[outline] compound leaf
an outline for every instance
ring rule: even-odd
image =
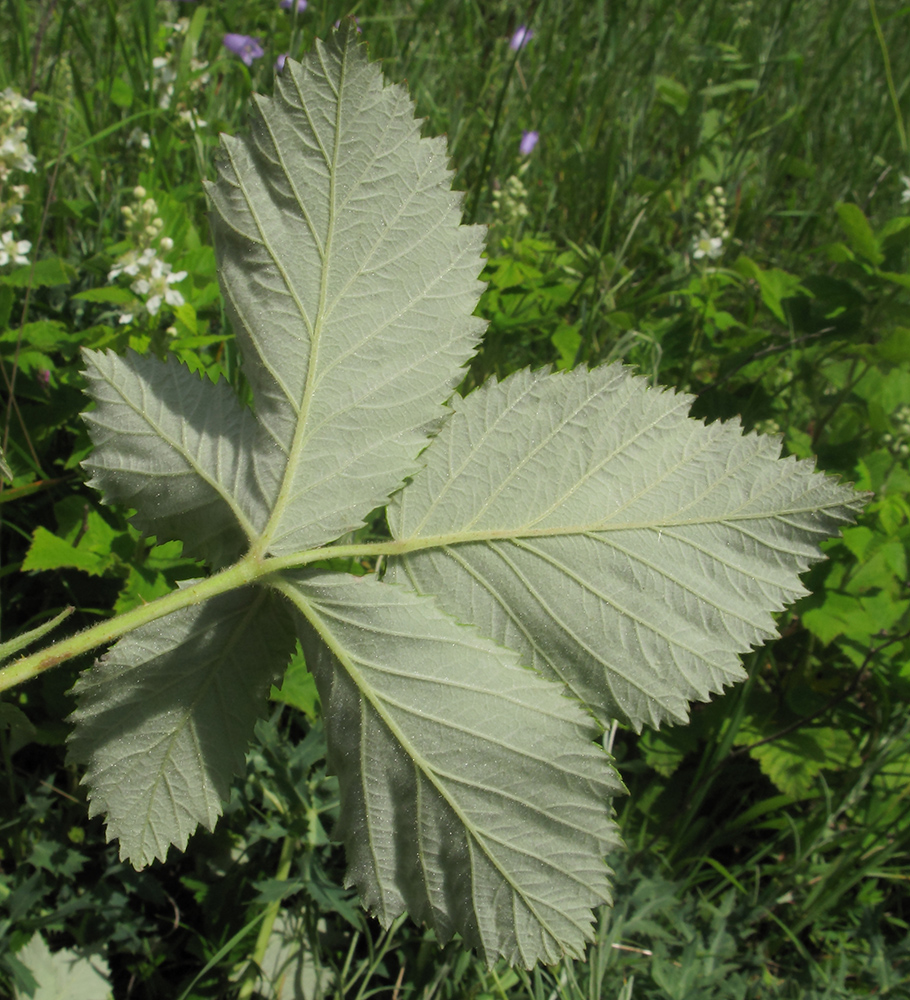
[[[516,656],[442,614],[431,600],[369,578],[299,572],[287,575],[280,586],[307,618],[300,638],[325,711],[330,761],[342,787],[339,831],[346,845],[350,879],[386,927],[402,910],[434,927],[441,942],[457,931],[492,962],[498,955],[525,966],[558,960],[565,950],[578,955],[591,936],[592,906],[609,899],[605,852],[619,843],[608,804],[623,788],[604,751],[591,742],[597,727],[552,684],[520,666]]]
[[[216,586],[258,584],[136,629],[78,683],[72,758],[88,766],[92,813],[104,812],[124,855],[140,866],[184,843],[197,824],[213,825],[267,690],[288,660],[296,633],[317,684],[342,795],[340,832],[347,845],[351,879],[387,926],[403,909],[434,927],[441,941],[458,932],[491,962],[499,955],[527,966],[581,952],[591,935],[592,907],[609,898],[605,853],[618,843],[609,803],[622,784],[593,737],[617,717],[636,727],[687,718],[688,705],[744,675],[737,656],[774,634],[773,613],[804,592],[798,576],[819,554],[817,542],[851,519],[865,498],[793,460],[780,461],[777,442],[741,433],[736,423],[705,425],[688,417],[689,397],[653,390],[619,366],[560,374],[522,372],[444,407],[476,345],[483,323],[471,316],[480,290],[482,231],[460,225],[460,196],[450,191],[444,140],[421,138],[406,91],[384,83],[348,25],[298,64],[288,59],[272,99],[258,97],[249,136],[223,139],[218,181],[209,186],[221,281],[255,407],[245,410],[226,386],[206,383],[171,361],[87,352],[87,380],[98,407],[87,418],[97,448],[89,467],[110,500],[136,507],[139,527],[162,538],[176,538],[217,568],[237,559]],[[395,540],[362,550],[345,543],[334,555],[357,558],[394,551],[384,582],[309,568],[397,490],[388,518]]]
[[[74,687],[78,707],[70,719],[76,724],[70,739],[70,760],[87,766],[83,782],[90,786],[90,815],[105,813],[108,838],[120,840],[120,855],[138,868],[165,857],[170,843],[182,850],[199,823],[211,829],[221,812],[221,803],[229,794],[231,778],[243,768],[245,750],[257,718],[263,713],[269,687],[285,668],[294,643],[288,611],[275,595],[261,588],[248,588],[213,598],[206,603],[183,609],[160,621],[139,628],[118,642]]]
[[[209,186],[221,282],[265,437],[255,453],[259,479],[266,484],[274,510],[261,547],[276,556],[323,544],[354,528],[413,471],[428,430],[444,417],[442,403],[463,375],[461,368],[474,351],[484,323],[471,315],[480,292],[482,228],[460,226],[461,195],[451,191],[444,138],[423,139],[405,88],[385,85],[379,67],[369,63],[349,24],[300,64],[287,60],[271,99],[255,96],[256,111],[248,137],[223,137],[218,182]]]
[[[499,384],[489,383],[454,405],[455,412],[426,452],[427,467],[399,494],[389,511],[393,536],[406,544],[433,545],[392,560],[390,578],[437,597],[443,609],[521,655],[524,662],[568,686],[606,725],[617,716],[638,729],[668,719],[686,721],[689,700],[703,700],[744,675],[737,655],[777,634],[771,613],[805,593],[798,574],[821,556],[817,543],[851,520],[866,499],[851,488],[814,472],[812,463],[780,458],[777,439],[742,433],[737,421],[707,425],[688,417],[691,396],[653,389],[620,365],[556,374],[520,372]]]

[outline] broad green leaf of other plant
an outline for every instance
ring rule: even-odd
[[[522,372],[461,398],[453,394],[483,330],[475,317],[483,232],[460,224],[460,196],[452,193],[443,140],[422,138],[405,90],[385,83],[348,24],[299,64],[287,61],[272,99],[258,97],[249,136],[223,139],[218,181],[209,187],[222,286],[254,398],[248,410],[226,386],[198,378],[173,360],[86,351],[92,481],[110,501],[134,507],[136,525],[162,540],[178,539],[213,570],[208,577],[111,622],[104,635],[120,640],[76,686],[72,758],[85,766],[93,812],[103,812],[123,855],[139,867],[184,846],[196,825],[213,826],[269,691],[299,642],[318,690],[342,802],[338,834],[347,847],[350,882],[386,926],[405,910],[446,939],[457,933],[491,962],[499,956],[526,966],[584,952],[597,904],[610,900],[606,855],[619,845],[610,802],[623,786],[598,738],[616,718],[637,728],[686,718],[689,704],[744,676],[737,656],[775,634],[772,614],[803,592],[798,575],[819,555],[818,542],[854,517],[864,498],[795,460],[780,461],[778,442],[688,418],[688,397],[654,390],[619,365],[559,374]],[[390,540],[358,542],[356,532],[373,509],[389,504]],[[359,559],[374,571],[360,578],[317,568],[331,556]]]

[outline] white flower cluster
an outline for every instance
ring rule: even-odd
[[[756,422],[753,429],[758,433],[766,435],[780,435],[782,432],[779,422],[771,418],[767,418]]]
[[[0,266],[27,264],[32,242],[25,240],[17,240],[12,227],[20,224],[22,220],[22,203],[29,189],[27,184],[9,184],[9,178],[14,171],[29,173],[35,172],[36,161],[27,144],[27,127],[21,123],[26,115],[36,112],[37,105],[10,88],[0,92]]]
[[[882,436],[882,442],[896,457],[903,458],[910,456],[910,405],[902,404],[895,412],[892,418],[896,433],[894,434],[887,433]]]
[[[153,88],[160,108],[165,110],[172,109],[177,112],[177,119],[186,124],[193,130],[205,127],[208,122],[198,117],[193,107],[188,107],[184,101],[174,103],[175,93],[175,84],[178,76],[179,52],[171,51],[168,55],[155,57],[152,61],[154,75]],[[202,92],[210,84],[209,64],[193,57],[190,61],[189,68],[188,93],[193,96]],[[134,128],[127,141],[127,145],[137,145],[148,150],[151,145],[150,136],[139,128]],[[166,24],[165,28],[173,33],[169,42],[175,38],[186,34],[189,26],[189,18],[184,17],[171,24]]]
[[[501,189],[495,191],[491,199],[492,209],[496,213],[498,222],[508,225],[516,224],[528,216],[529,212],[526,202],[528,195],[527,189],[519,175],[522,171],[519,167],[519,173],[510,176]]]
[[[726,200],[723,188],[717,185],[705,200],[705,211],[697,211],[694,217],[701,227],[699,236],[692,241],[692,257],[697,260],[704,258],[715,260],[722,255],[725,241],[731,236],[726,226]]]
[[[122,213],[127,223],[127,233],[136,245],[120,257],[107,276],[111,282],[124,274],[134,279],[129,286],[133,292],[144,299],[144,308],[151,317],[156,317],[163,303],[175,308],[184,304],[184,298],[178,290],[172,287],[186,277],[187,271],[173,272],[172,265],[160,259],[158,253],[169,253],[173,248],[173,241],[168,237],[160,237],[164,222],[158,215],[158,205],[142,187],[135,187],[133,194],[139,204],[138,208],[124,207]],[[136,310],[120,314],[120,324],[132,322]]]

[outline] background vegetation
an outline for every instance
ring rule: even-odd
[[[343,886],[343,858],[329,840],[337,789],[324,767],[322,725],[304,663],[295,661],[248,756],[248,768],[215,832],[196,835],[187,853],[139,874],[118,860],[64,755],[69,688],[83,662],[52,671],[0,701],[0,995],[85,996],[127,998],[279,997],[502,998],[827,998],[910,994],[910,714],[910,592],[906,565],[910,540],[910,162],[905,125],[910,105],[910,9],[891,0],[757,3],[750,0],[540,0],[523,7],[504,0],[287,0],[201,2],[4,0],[0,19],[0,194],[0,389],[5,483],[0,494],[0,590],[4,641],[74,606],[68,629],[161,594],[199,571],[175,546],[142,537],[87,487],[78,464],[87,452],[78,353],[80,346],[176,353],[189,365],[244,389],[230,330],[223,319],[201,180],[210,177],[218,133],[240,129],[251,90],[269,93],[280,55],[299,56],[350,12],[391,80],[407,80],[429,134],[447,133],[456,185],[465,191],[465,219],[490,225],[483,314],[491,326],[463,388],[530,364],[565,367],[622,358],[659,383],[695,394],[695,414],[782,436],[783,449],[876,493],[860,523],[826,546],[830,558],[807,575],[808,596],[780,619],[781,639],[747,657],[749,682],[695,711],[691,726],[640,735],[617,729],[612,746],[632,795],[616,804],[629,852],[617,858],[616,908],[604,911],[588,960],[530,972],[484,968],[454,943],[440,951],[428,932],[404,923],[382,933]],[[55,974],[61,992],[34,992]]]

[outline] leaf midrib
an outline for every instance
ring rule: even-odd
[[[292,497],[292,486],[307,435],[307,418],[318,380],[317,371],[322,328],[324,322],[328,292],[328,277],[336,226],[336,180],[340,138],[342,98],[347,61],[347,51],[342,55],[336,99],[333,146],[328,166],[329,191],[328,196],[329,207],[326,239],[321,257],[319,296],[310,336],[306,380],[299,408],[294,407],[297,419],[281,483],[268,521],[259,539],[261,551],[266,551],[282,519],[284,511]],[[307,106],[302,93],[301,104]],[[330,76],[326,70],[326,80]]]
[[[541,528],[535,528],[522,525],[503,529],[460,530],[447,533],[423,536],[415,534],[403,535],[395,538],[396,550],[388,547],[389,554],[402,554],[412,551],[463,544],[525,538],[540,538],[613,532],[650,530],[656,532],[673,528],[702,525],[723,525],[733,522],[765,521],[800,514],[810,514],[829,509],[844,509],[843,501],[832,500],[827,503],[803,506],[781,508],[777,510],[758,512],[730,513],[688,518],[667,517],[644,521],[622,522],[614,525],[608,521]]]

